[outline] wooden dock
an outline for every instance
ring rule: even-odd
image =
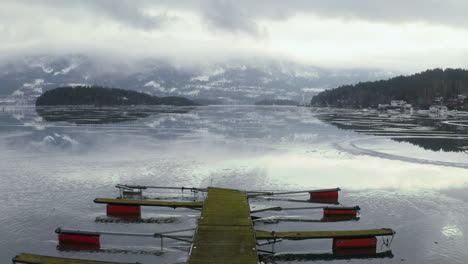
[[[142,264],[137,262],[131,263],[114,262],[102,261],[89,260],[77,259],[68,259],[64,258],[47,256],[31,254],[23,253],[16,256],[12,259],[13,263],[39,264]]]
[[[228,189],[214,188],[209,187],[208,194],[204,203],[198,227],[193,243],[188,264],[212,264],[216,263],[233,264],[258,264],[255,233],[250,215],[250,209],[247,194],[241,191]]]
[[[274,241],[284,239],[300,240],[305,239],[333,239],[333,250],[337,249],[370,249],[375,256],[378,236],[392,236],[396,233],[391,229],[386,229],[322,231],[267,232],[254,229],[251,214],[257,211],[251,211],[248,200],[249,196],[246,191],[209,187],[207,191],[207,196],[204,202],[175,202],[140,200],[96,198],[95,203],[107,204],[107,214],[114,212],[109,210],[115,207],[123,212],[141,214],[140,206],[182,207],[201,210],[201,214],[193,240],[170,235],[176,232],[144,234],[136,233],[108,232],[96,232],[58,229],[59,241],[61,235],[72,235],[67,239],[75,243],[89,243],[90,238],[97,247],[100,247],[99,235],[119,235],[161,238],[165,237],[192,243],[188,264],[259,264],[259,256],[257,250],[257,240],[265,240]],[[116,262],[108,262],[62,258],[28,254],[23,253],[13,258],[13,263],[40,264],[110,264]],[[354,210],[359,207],[348,208],[340,207],[344,209]],[[177,230],[181,232],[187,230]]]
[[[100,198],[96,198],[93,203],[101,203],[111,205],[122,205],[133,206],[131,205],[138,206],[148,206],[167,207],[178,208],[176,207],[195,208],[200,208],[204,205],[203,204],[202,202],[177,202],[159,201],[139,200],[117,199]]]
[[[256,239],[261,240],[284,239],[300,240],[301,239],[315,239],[338,238],[355,238],[366,237],[387,236],[391,236],[396,233],[391,229],[382,228],[384,229],[357,230],[347,231],[309,231],[287,232],[276,232],[256,231]]]

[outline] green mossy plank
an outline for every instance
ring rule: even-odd
[[[140,264],[138,263],[131,263],[113,262],[101,261],[87,260],[75,259],[55,257],[39,255],[32,254],[22,253],[13,258],[13,262],[19,263],[34,264]]]
[[[256,231],[256,239],[260,240],[265,239],[273,239],[277,238],[288,239],[312,239],[335,238],[352,238],[365,237],[384,236],[388,236],[396,234],[392,229],[372,229],[370,230],[364,230],[342,231],[309,231],[287,232],[276,232]]]
[[[170,207],[174,207],[174,208],[178,207],[193,208],[202,208],[203,204],[202,202],[175,202],[147,200],[135,200],[119,199],[97,198],[94,201],[94,203],[100,203],[118,205],[131,205],[135,206],[136,205],[147,206]]]
[[[221,263],[228,264],[258,264],[258,255],[256,249],[256,244],[255,233],[250,216],[250,209],[247,196],[243,191],[217,188],[209,188],[207,197],[204,203],[197,231],[195,237],[189,261],[189,264],[217,264]]]

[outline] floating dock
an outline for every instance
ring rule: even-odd
[[[161,201],[139,200],[117,199],[100,198],[96,198],[93,203],[101,203],[111,205],[116,205],[139,206],[147,206],[168,207],[175,208],[179,207],[192,208],[200,208],[204,205],[203,204],[202,202],[177,202]]]
[[[138,262],[128,263],[117,262],[99,261],[91,260],[73,259],[47,256],[31,254],[23,253],[16,256],[12,259],[13,263],[37,264],[142,264]]]
[[[190,257],[188,263],[191,264],[211,264],[216,263],[235,264],[258,264],[258,256],[256,248],[256,243],[255,232],[250,214],[250,207],[248,201],[247,193],[235,190],[216,188],[208,188],[208,194],[203,206],[202,212],[192,246]]]
[[[364,254],[377,256],[377,236],[392,236],[396,233],[391,229],[378,229],[342,231],[308,231],[274,232],[254,230],[251,213],[275,210],[324,209],[324,216],[345,216],[347,220],[350,216],[355,217],[360,207],[313,207],[289,208],[273,207],[261,210],[251,211],[248,201],[249,197],[257,197],[261,192],[250,193],[246,191],[209,187],[204,202],[177,202],[138,200],[97,198],[93,202],[107,205],[107,215],[121,214],[141,216],[141,206],[181,207],[202,210],[194,236],[176,236],[174,233],[186,231],[190,229],[150,234],[69,230],[59,228],[55,231],[59,234],[59,244],[65,243],[93,245],[96,249],[100,248],[100,235],[107,235],[152,237],[161,239],[161,249],[163,237],[191,243],[191,247],[188,262],[190,264],[258,264],[260,255],[257,251],[257,240],[266,240],[267,244],[277,242],[283,239],[297,240],[308,239],[333,239],[333,255],[342,256],[358,256]],[[22,253],[13,259],[13,263],[40,264],[109,264],[117,262],[108,262],[52,257]],[[337,201],[339,188],[314,191],[305,191],[311,193],[311,201],[315,202],[315,198],[331,197]],[[273,195],[271,192],[265,195]],[[274,251],[270,255],[274,257]]]
[[[315,239],[338,238],[361,238],[381,236],[390,236],[394,235],[394,231],[390,229],[374,229],[370,230],[365,230],[343,231],[310,231],[288,232],[276,232],[256,231],[256,238],[259,240],[289,239],[293,240],[308,239]]]

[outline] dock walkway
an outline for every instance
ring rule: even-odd
[[[107,204],[107,213],[110,213],[109,209],[116,208],[123,211],[127,207],[138,207],[134,210],[126,209],[128,213],[141,215],[140,206],[185,207],[202,211],[195,234],[192,241],[173,236],[174,239],[192,243],[188,264],[257,264],[259,260],[256,245],[257,240],[265,240],[290,239],[294,240],[309,239],[333,239],[333,251],[340,249],[344,250],[355,249],[362,250],[376,256],[377,236],[392,236],[396,233],[391,229],[385,229],[325,231],[307,231],[271,232],[255,230],[253,226],[247,192],[238,190],[209,187],[206,199],[202,202],[176,202],[97,198],[93,202]],[[102,232],[58,229],[59,244],[62,236],[68,234],[68,238],[61,240],[69,243],[72,239],[74,243],[85,243],[100,246],[99,235],[119,235],[153,237],[172,237],[165,235],[172,232],[147,234],[114,232]],[[116,262],[108,262],[62,258],[22,253],[13,259],[13,263],[40,264],[112,264]],[[329,253],[325,257],[330,258]],[[263,210],[252,211],[258,212]]]
[[[194,209],[203,207],[203,202],[177,202],[159,201],[139,200],[119,199],[97,198],[94,201],[94,203],[102,203],[110,205],[143,206],[169,207],[175,208],[179,207],[192,208]]]
[[[142,264],[138,262],[132,263],[115,262],[101,261],[90,260],[76,259],[68,259],[57,257],[39,255],[23,253],[16,256],[12,259],[13,263],[40,264]]]
[[[188,264],[212,264],[216,263],[233,264],[258,264],[255,233],[250,215],[250,209],[247,194],[241,191],[228,189],[215,188],[209,187],[208,194],[204,203],[198,227],[193,243]]]

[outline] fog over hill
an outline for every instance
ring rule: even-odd
[[[161,59],[152,58],[133,60],[113,59],[83,55],[50,55],[11,57],[0,63],[0,99],[2,103],[32,103],[37,96],[48,90],[62,86],[95,85],[135,90],[158,96],[182,96],[197,100],[206,99],[225,104],[251,104],[257,101],[267,99],[283,99],[294,100],[301,103],[308,103],[312,96],[326,89],[362,81],[382,79],[398,74],[374,69],[332,70],[285,61],[273,60],[232,61],[221,63],[206,65],[179,66]]]

